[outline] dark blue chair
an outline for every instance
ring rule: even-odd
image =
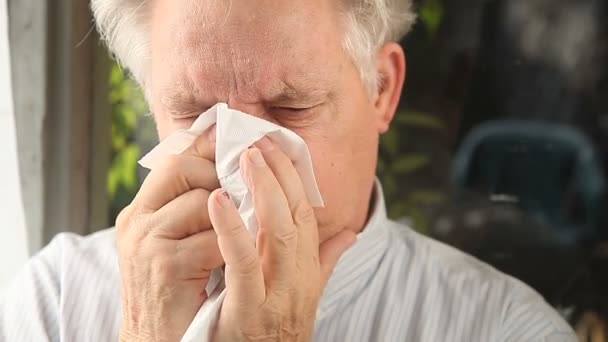
[[[492,121],[474,128],[464,141],[455,157],[452,172],[452,181],[458,191],[471,191],[482,194],[491,200],[512,202],[535,221],[551,228],[559,239],[567,243],[593,240],[598,232],[598,224],[602,213],[606,186],[600,163],[590,141],[577,129],[567,126],[541,122],[519,121]]]

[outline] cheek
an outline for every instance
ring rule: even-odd
[[[330,143],[338,140],[331,140],[325,143],[311,143],[310,147],[316,179],[326,206],[315,210],[319,226],[320,240],[324,241],[342,229],[352,229],[356,231],[363,225],[367,214],[370,190],[374,180],[377,149],[373,138],[368,137],[365,142],[357,139],[350,139],[345,136],[346,139],[339,143]]]
[[[378,135],[374,128],[370,113],[363,110],[354,110],[350,112],[344,111],[345,115],[336,115],[337,120],[330,125],[325,126],[325,131],[315,137],[311,137],[306,140],[312,156],[315,173],[320,189],[328,201],[342,201],[343,197],[350,196],[349,192],[360,183],[366,183],[374,177],[377,151]]]

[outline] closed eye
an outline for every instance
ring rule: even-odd
[[[310,107],[301,108],[293,107],[277,107],[279,110],[290,111],[295,113],[302,112],[306,111],[310,109]]]
[[[284,106],[278,107],[273,107],[272,106],[271,111],[277,114],[290,115],[300,115],[305,114],[319,106],[320,105],[313,105],[315,106],[299,107],[288,107]]]
[[[200,114],[208,110],[208,108],[205,108],[201,109],[185,111],[172,110],[167,113],[174,119],[177,120],[188,120],[197,118]]]

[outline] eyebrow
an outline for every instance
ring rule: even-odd
[[[275,87],[274,94],[270,94],[263,102],[271,106],[306,105],[316,105],[332,96],[331,83],[312,78],[305,79],[301,79],[297,82],[288,82],[284,80],[280,82],[280,86]],[[178,82],[174,82],[162,89],[160,102],[163,107],[174,115],[189,115],[195,112],[199,112],[213,105],[213,103],[207,103],[196,95],[197,91],[191,85]],[[323,86],[319,86],[322,82]]]
[[[302,88],[286,87],[276,95],[271,97],[267,102],[273,105],[282,105],[299,103],[310,104],[314,102],[318,102],[327,98],[330,92],[330,91],[326,89],[314,88]]]
[[[205,105],[198,100],[193,88],[192,88],[180,83],[174,83],[165,87],[161,93],[160,104],[166,109],[177,115],[182,114],[187,114],[196,111],[200,111]]]
[[[328,78],[324,78],[310,77],[298,78],[297,82],[293,80],[282,80],[281,85],[276,94],[270,97],[267,102],[268,102],[274,105],[301,103],[310,104],[315,104],[330,97],[333,90],[333,82],[328,82]]]

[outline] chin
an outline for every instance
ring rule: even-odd
[[[338,234],[340,232],[346,229],[346,227],[335,226],[323,227],[319,226],[319,244],[321,244],[326,241]]]
[[[317,219],[318,223],[319,235],[319,242],[322,243],[328,240],[336,235],[342,231],[347,230],[353,231],[358,234],[363,229],[366,222],[367,213],[366,210],[361,210],[363,214],[359,215],[355,215],[343,216],[340,220],[333,219],[330,221],[324,221],[322,217]]]

